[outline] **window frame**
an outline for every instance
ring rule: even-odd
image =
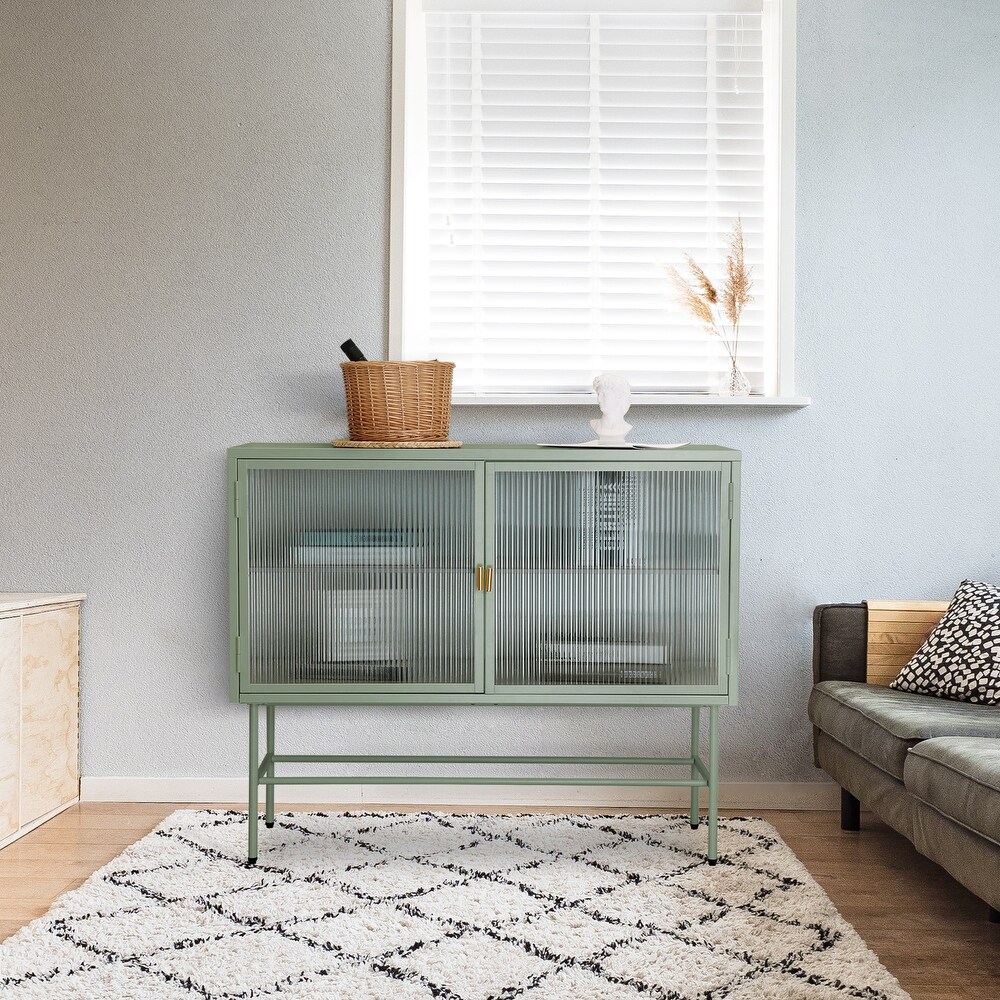
[[[764,0],[764,60],[774,77],[765,95],[764,132],[765,154],[772,166],[766,171],[764,197],[765,213],[774,217],[773,236],[766,245],[767,272],[774,277],[769,283],[769,311],[776,321],[773,366],[766,391],[760,395],[731,398],[698,393],[633,392],[631,404],[803,406],[810,401],[794,394],[794,279],[796,0]],[[413,233],[424,229],[415,222],[425,211],[426,180],[419,155],[424,136],[413,124],[425,118],[412,112],[414,103],[423,98],[423,88],[407,87],[408,76],[424,72],[420,36],[408,30],[409,19],[421,16],[423,0],[392,0],[391,147],[388,318],[388,359],[403,360],[407,301],[427,286],[424,254],[409,251]],[[503,392],[454,393],[454,404],[576,404],[592,402],[592,392],[533,393],[513,391]],[[702,5],[702,0],[628,0],[614,8],[619,13],[635,10],[692,11]],[[547,0],[546,10],[606,9],[610,0]],[[517,8],[519,0],[480,0],[484,10]]]

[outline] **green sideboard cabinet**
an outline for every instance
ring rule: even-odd
[[[432,449],[340,449],[318,444],[250,444],[229,449],[230,688],[232,700],[249,705],[249,861],[257,861],[258,792],[265,787],[265,823],[274,824],[274,788],[280,784],[361,783],[586,784],[680,786],[691,788],[691,825],[699,826],[699,788],[708,788],[708,859],[717,857],[718,707],[737,702],[739,452],[715,446],[690,446],[669,450],[607,450],[503,445]],[[547,705],[685,707],[691,711],[690,754],[682,758],[476,756],[473,747],[456,747],[456,756],[276,754],[276,706],[297,704]],[[638,765],[657,778],[472,775],[465,777],[277,774],[279,764],[402,763]],[[701,753],[701,709],[708,709],[707,757]],[[265,748],[261,757],[258,737],[260,706],[265,706]]]

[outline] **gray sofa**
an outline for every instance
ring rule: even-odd
[[[989,905],[990,920],[1000,920],[1000,706],[981,706],[903,692],[865,683],[867,651],[867,607],[863,604],[830,604],[817,607],[814,613],[814,685],[809,702],[809,716],[814,726],[816,763],[841,786],[841,824],[844,829],[859,830],[862,804],[913,843],[920,853],[933,860]]]

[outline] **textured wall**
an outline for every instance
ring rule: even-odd
[[[226,701],[225,504],[224,448],[244,440],[326,440],[344,429],[336,345],[344,333],[376,346],[385,324],[389,1],[273,2],[15,0],[0,8],[0,422],[0,590],[84,590],[83,773],[92,776],[241,774],[245,714]],[[723,717],[724,776],[732,781],[813,779],[805,711],[809,679],[810,610],[816,602],[874,596],[946,597],[963,576],[1000,579],[998,428],[998,218],[996,82],[1000,77],[1000,20],[994,0],[906,0],[888,5],[846,0],[799,0],[797,284],[797,387],[815,401],[802,411],[637,409],[629,416],[643,437],[719,442],[744,450],[743,704]],[[654,751],[679,719],[631,710],[370,710],[297,711],[292,725],[302,746],[455,747],[456,729],[469,728],[478,746]],[[579,439],[585,409],[459,409],[453,430],[469,442]]]

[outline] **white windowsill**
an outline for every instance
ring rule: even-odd
[[[725,397],[707,394],[657,393],[632,393],[630,405],[660,405],[706,407],[759,407],[802,408],[811,404],[811,398],[800,396],[771,396]],[[525,394],[509,393],[453,394],[452,401],[453,405],[571,405],[596,406],[596,396],[592,391],[578,393]]]

